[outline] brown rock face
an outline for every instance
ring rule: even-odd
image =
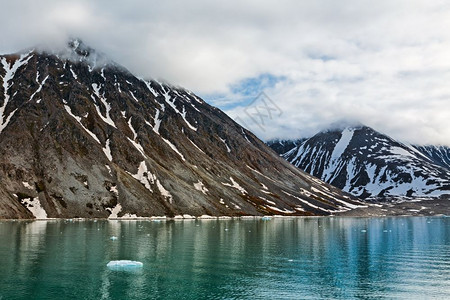
[[[353,198],[297,169],[279,157],[250,132],[244,129],[218,109],[209,105],[187,90],[158,82],[139,79],[115,64],[98,64],[89,59],[95,51],[76,51],[79,46],[72,43],[69,56],[32,52],[27,54],[0,56],[0,218],[70,217],[151,216],[188,214],[193,215],[257,215],[272,214],[295,215],[326,215],[341,210],[348,210],[358,203]]]

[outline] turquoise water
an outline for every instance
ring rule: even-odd
[[[422,299],[427,298],[450,299],[450,218],[402,217],[396,218],[302,218],[262,220],[204,220],[155,222],[145,221],[6,221],[0,222],[0,299],[253,299],[359,299]],[[127,259],[143,262],[143,268],[131,272],[110,270],[105,266],[110,260]],[[111,240],[110,236],[118,236],[117,240]]]

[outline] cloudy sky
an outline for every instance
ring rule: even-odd
[[[438,0],[415,1],[389,0],[302,0],[253,1],[231,0],[226,1],[196,0],[155,1],[145,0],[112,1],[108,0],[86,1],[15,0],[3,1],[0,15],[0,53],[8,53],[42,43],[55,47],[70,36],[80,37],[88,44],[106,53],[113,59],[138,75],[159,78],[194,91],[210,103],[219,107],[264,139],[276,138],[294,138],[311,135],[334,124],[349,123],[363,123],[403,141],[418,143],[450,144],[450,2]],[[267,96],[256,97],[262,92]]]

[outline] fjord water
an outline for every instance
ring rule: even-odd
[[[266,221],[258,219],[244,220],[193,220],[160,222],[142,221],[0,221],[0,299],[238,299],[247,298],[288,299],[373,298],[420,299],[429,298],[450,299],[450,217],[348,218],[326,217],[322,218],[276,218]],[[106,266],[109,261],[120,259],[136,260],[143,263],[143,268],[129,272],[109,270]],[[110,236],[118,236],[117,240],[111,240]]]

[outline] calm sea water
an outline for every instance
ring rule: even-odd
[[[0,299],[253,299],[331,299],[336,298],[387,299],[450,299],[450,218],[401,217],[397,218],[302,218],[262,220],[204,220],[155,222],[145,221],[6,221],[0,222]],[[143,269],[133,272],[109,270],[106,266],[109,260],[128,259],[144,262]],[[111,240],[110,236],[117,236],[118,240]]]

